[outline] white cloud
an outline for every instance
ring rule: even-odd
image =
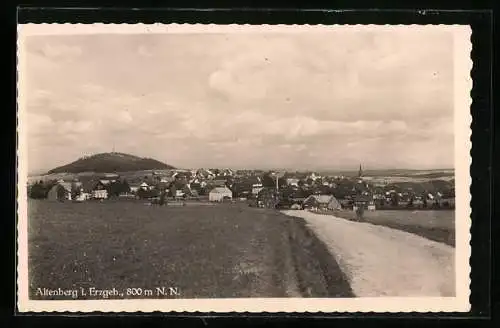
[[[57,132],[62,135],[72,135],[85,133],[89,131],[93,128],[94,124],[93,122],[89,121],[68,121],[58,124],[54,124],[54,128],[56,128]]]
[[[31,151],[56,143],[62,158],[82,152],[105,150],[115,142],[119,148],[179,165],[192,166],[210,164],[246,166],[300,166],[321,165],[350,166],[362,160],[378,166],[410,165],[445,166],[453,163],[450,153],[453,149],[453,65],[451,58],[452,40],[449,35],[409,32],[385,34],[374,30],[361,33],[322,33],[283,35],[242,34],[238,35],[184,35],[40,37],[29,41],[26,79],[29,86],[27,94]],[[74,136],[86,139],[84,144],[75,143]],[[44,161],[53,160],[39,157],[39,165],[45,167]],[[426,154],[426,158],[419,158],[415,153]]]
[[[53,121],[49,116],[33,113],[29,113],[28,111],[27,120],[28,133],[31,135],[35,135],[35,136],[41,133],[45,133],[45,132],[52,127]]]
[[[129,111],[123,110],[120,113],[119,111],[118,118],[119,120],[124,123],[131,123],[133,120],[132,116]]]

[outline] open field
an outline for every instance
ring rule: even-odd
[[[413,233],[431,240],[441,242],[454,247],[455,245],[455,211],[449,210],[432,211],[432,210],[417,211],[401,210],[403,211],[391,210],[378,210],[376,211],[365,211],[363,221],[373,224],[385,226],[391,228]],[[357,220],[354,211],[336,211],[331,215],[350,220]]]
[[[138,288],[154,290],[158,287],[176,287],[180,292],[182,298],[275,297],[349,297],[353,295],[345,276],[327,249],[306,226],[304,220],[291,218],[275,211],[251,208],[243,204],[221,204],[209,207],[201,206],[170,207],[146,206],[142,202],[125,201],[86,202],[81,203],[28,200],[29,272],[30,298],[41,299],[35,295],[36,288],[65,289],[79,288],[116,289]]]

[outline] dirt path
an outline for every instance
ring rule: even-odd
[[[385,227],[365,223],[353,222],[327,215],[320,215],[305,211],[283,211],[284,214],[305,219],[310,227],[326,245],[335,258],[346,275],[356,296],[366,297],[381,296],[455,296],[454,261],[454,249],[447,245],[429,240],[419,236]]]

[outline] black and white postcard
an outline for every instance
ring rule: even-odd
[[[18,27],[18,306],[20,311],[91,312],[173,312],[464,312],[470,309],[470,151],[471,29],[465,25],[301,25],[25,24]]]

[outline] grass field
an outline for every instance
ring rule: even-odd
[[[59,299],[68,297],[41,297],[34,294],[37,288],[64,289],[81,288],[113,289],[123,290],[130,288],[154,289],[158,287],[175,287],[181,292],[181,298],[278,297],[349,297],[353,294],[343,274],[324,245],[308,229],[300,219],[292,219],[276,211],[251,208],[243,204],[222,204],[215,206],[195,206],[173,207],[145,206],[142,202],[124,201],[88,202],[78,203],[29,200],[29,266],[30,298],[35,299]]]
[[[376,210],[378,211],[364,211],[364,221],[372,224],[381,225],[400,230],[416,234],[429,239],[447,244],[451,246],[455,246],[455,211],[450,210],[430,211],[432,210],[418,211]],[[356,220],[356,214],[352,211],[336,211],[333,215],[351,220]]]

